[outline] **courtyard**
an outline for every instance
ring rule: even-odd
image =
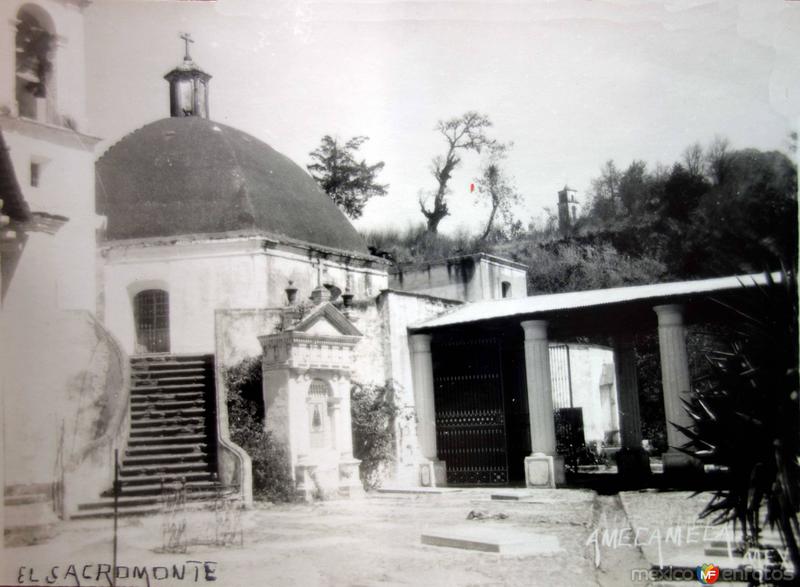
[[[706,501],[704,495],[691,499],[688,492],[629,492],[604,497],[588,490],[538,490],[477,488],[416,493],[372,493],[361,499],[279,505],[263,504],[223,522],[232,537],[225,546],[213,545],[221,530],[219,513],[207,509],[120,519],[118,533],[120,578],[119,585],[175,585],[216,581],[217,585],[609,585],[641,584],[631,579],[631,571],[659,564],[692,567],[708,562],[724,565],[724,559],[704,556],[711,542],[725,533],[721,528],[700,526],[696,516]],[[61,522],[55,537],[42,544],[9,548],[5,551],[2,584],[106,585],[112,557],[113,519]],[[471,532],[477,536],[518,538],[533,548],[520,555],[422,544],[421,535]],[[164,552],[170,530],[180,527],[185,548]]]

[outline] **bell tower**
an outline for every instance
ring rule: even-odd
[[[212,76],[203,71],[192,61],[189,51],[189,45],[194,42],[189,34],[183,34],[179,36],[185,42],[185,53],[183,61],[180,65],[165,75],[165,79],[170,83],[170,117],[181,117],[194,116],[209,119],[208,94],[208,83]]]

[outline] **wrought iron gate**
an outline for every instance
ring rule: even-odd
[[[433,348],[437,439],[438,457],[446,462],[448,484],[505,484],[509,478],[507,442],[500,345],[496,338],[484,338],[435,341]]]

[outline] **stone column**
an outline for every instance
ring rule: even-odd
[[[431,335],[417,334],[409,337],[416,418],[416,431],[419,449],[424,461],[421,464],[419,481],[422,486],[430,486],[441,485],[445,484],[444,469],[444,462],[438,460],[437,451],[433,373],[431,347]]]
[[[681,399],[691,399],[691,384],[686,343],[686,334],[683,316],[683,306],[675,304],[655,306],[654,310],[658,317],[658,328],[661,372],[668,445],[668,451],[663,456],[665,472],[669,469],[697,468],[696,460],[675,449],[687,443],[688,438],[673,426],[673,423],[688,427],[692,422]]]
[[[549,356],[549,345],[547,335],[547,322],[542,320],[531,320],[520,323],[525,333],[524,347],[532,455],[525,459],[526,485],[533,487],[555,487],[557,483],[563,483],[564,479],[563,459],[556,454],[556,442]]]
[[[616,378],[622,449],[617,455],[617,462],[619,474],[626,477],[635,479],[650,474],[649,457],[642,447],[642,438],[638,391],[638,382],[634,341],[633,336],[629,333],[614,336],[613,340],[614,352],[614,359]]]
[[[331,448],[335,450],[339,455],[342,451],[342,443],[340,437],[342,430],[340,423],[341,410],[340,409],[341,399],[335,396],[328,398],[329,411],[328,409],[331,428],[330,432],[331,442]]]

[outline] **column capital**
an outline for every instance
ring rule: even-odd
[[[412,353],[431,353],[431,342],[432,336],[427,334],[414,334],[409,336],[410,349]]]
[[[654,306],[653,310],[655,311],[658,317],[658,322],[659,326],[682,326],[684,323],[684,306],[680,304],[668,304],[664,305]]]
[[[528,320],[526,321],[522,321],[520,324],[524,331],[525,335],[525,340],[536,340],[547,341],[547,328],[548,322],[545,320]]]

